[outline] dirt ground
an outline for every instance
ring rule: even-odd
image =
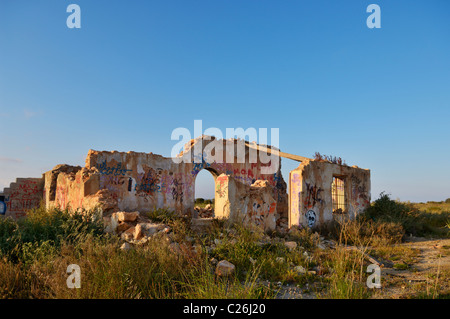
[[[407,269],[397,269],[395,266],[395,261],[378,259],[382,263],[381,270],[381,288],[373,291],[372,298],[379,299],[431,298],[438,297],[438,293],[448,296],[450,289],[450,239],[431,239],[416,237],[408,237],[405,242],[397,245],[406,248],[413,249],[416,253],[409,263]],[[277,296],[280,299],[314,299],[318,296],[307,287],[282,286]]]
[[[437,292],[448,294],[450,287],[450,239],[438,239],[432,240],[424,238],[414,237],[409,237],[405,242],[399,245],[417,250],[417,254],[407,269],[395,269],[389,262],[381,268],[381,282],[382,288],[374,294],[374,298],[405,298],[418,297],[425,294],[431,297]]]

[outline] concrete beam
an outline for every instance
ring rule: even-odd
[[[268,148],[260,145],[248,143],[249,142],[245,142],[245,145],[250,148],[260,151],[276,155],[280,157],[286,158],[300,162],[311,161],[313,161],[313,159],[297,155],[295,155],[283,152],[273,149]]]

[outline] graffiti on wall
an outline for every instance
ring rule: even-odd
[[[277,204],[275,202],[270,204],[261,199],[255,199],[251,205],[250,209],[247,213],[246,220],[250,222],[255,225],[264,227],[267,219],[272,217],[275,213]]]
[[[194,166],[191,172],[192,175],[195,176],[204,168],[207,168],[211,166],[211,164],[207,159],[206,155],[203,155],[203,157],[200,153],[200,155],[194,155]]]
[[[181,181],[181,179],[174,179],[173,182],[171,190],[173,199],[177,202],[181,204],[183,203],[183,194],[184,196],[183,188],[183,184]]]
[[[116,164],[115,166],[109,167],[107,165],[106,160],[101,163],[102,164],[97,164],[96,167],[102,175],[124,176],[128,173],[126,172],[130,172],[133,170],[128,169],[121,163]]]
[[[6,213],[7,206],[6,205],[5,200],[5,196],[0,196],[0,215],[5,215]]]
[[[145,173],[138,175],[138,180],[135,185],[134,190],[138,193],[145,193],[150,194],[156,192],[161,192],[162,190],[161,182],[162,174],[162,170],[160,169],[154,170],[153,168],[149,168]]]
[[[323,192],[323,189],[314,185],[305,182],[306,186],[305,200],[303,201],[304,205],[307,209],[312,208],[318,204],[324,204],[324,200],[321,197],[321,192]]]
[[[40,184],[38,179],[27,179],[18,181],[16,185],[9,190],[8,196],[5,196],[3,201],[4,205],[0,204],[0,205],[5,206],[4,210],[5,214],[8,212],[15,215],[17,217],[25,216],[27,211],[36,207],[38,207],[43,197],[43,190]]]
[[[362,182],[360,178],[353,174],[351,176],[352,190],[352,194],[353,202],[354,200],[356,206],[360,206],[359,200],[361,199],[365,205],[370,203],[367,188],[366,190],[366,185]]]
[[[220,176],[217,178],[216,185],[216,192],[220,198],[226,197],[225,196],[225,186],[228,180],[228,176]]]
[[[316,221],[316,213],[312,210],[308,210],[305,215],[306,217],[307,224],[309,228],[311,228],[315,225]]]
[[[170,195],[175,202],[182,204],[187,193],[186,188],[193,183],[193,178],[184,178],[183,173],[177,173],[169,172],[160,168],[155,169],[151,168],[147,168],[145,172],[138,174],[134,191],[136,192],[136,196],[144,197],[149,196],[154,196],[159,194],[166,195]],[[128,186],[129,190],[132,187]]]

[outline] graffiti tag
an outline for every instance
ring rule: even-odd
[[[100,174],[104,175],[125,176],[127,172],[131,172],[133,170],[128,169],[127,170],[125,166],[122,166],[122,163],[118,163],[118,164],[112,167],[108,167],[106,163],[106,161],[105,161],[99,165],[97,164],[96,166],[100,173]]]

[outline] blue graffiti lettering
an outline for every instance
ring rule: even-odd
[[[99,165],[97,164],[96,166],[100,173],[100,174],[105,175],[111,175],[118,176],[120,175],[125,176],[127,172],[131,172],[133,170],[126,169],[126,167],[121,165],[123,164],[122,163],[118,163],[116,166],[110,167],[107,166],[106,161],[105,161]]]

